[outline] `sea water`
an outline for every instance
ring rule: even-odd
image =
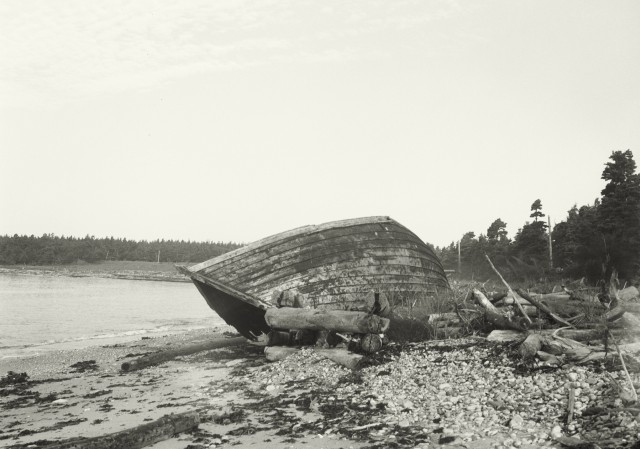
[[[126,280],[80,277],[0,273],[0,358],[24,356],[54,349],[100,345],[149,336],[183,332],[193,329],[221,326],[226,329],[224,321],[208,307],[204,299],[192,283]]]

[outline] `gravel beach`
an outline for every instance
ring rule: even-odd
[[[173,413],[196,411],[203,417],[198,428],[148,447],[157,448],[199,448],[228,446],[342,448],[430,447],[471,448],[517,447],[522,448],[563,447],[559,441],[585,447],[619,448],[634,447],[640,432],[636,419],[640,409],[623,403],[620,392],[626,381],[622,371],[598,366],[553,368],[539,364],[524,365],[509,345],[490,343],[481,338],[426,342],[402,346],[391,344],[360,371],[352,372],[321,357],[311,349],[302,349],[281,362],[267,363],[261,346],[245,345],[214,350],[183,357],[138,371],[120,373],[122,361],[188,343],[227,338],[218,328],[107,346],[52,352],[29,358],[0,360],[4,384],[0,388],[0,447],[23,447],[75,437],[93,437],[131,428]],[[27,373],[29,379],[23,384],[7,382],[6,372]],[[571,390],[576,404],[569,420],[567,406]]]

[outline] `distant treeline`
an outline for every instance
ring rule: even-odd
[[[51,234],[46,234],[39,237],[33,236],[0,236],[0,264],[7,265],[21,264],[35,265],[67,264],[81,260],[87,262],[94,262],[106,260],[131,261],[157,261],[159,256],[160,262],[201,262],[237,248],[243,245],[233,243],[177,241],[171,240],[137,241],[118,238],[98,238],[91,236],[81,238],[58,236]]]
[[[549,229],[540,199],[534,201],[530,208],[532,222],[526,222],[517,232],[513,239],[508,237],[505,223],[499,217],[488,228],[485,234],[465,233],[458,242],[453,242],[445,248],[435,248],[445,268],[455,270],[462,278],[472,278],[482,281],[495,276],[484,255],[488,255],[506,277],[514,279],[526,279],[537,280],[550,275],[571,278],[587,277],[591,282],[608,281],[614,269],[625,282],[640,283],[640,174],[636,173],[636,166],[631,150],[613,152],[602,173],[601,179],[608,183],[592,205],[574,206],[568,211],[568,218]],[[552,258],[549,257],[549,231],[551,239]]]

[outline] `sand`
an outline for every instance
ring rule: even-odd
[[[46,440],[51,442],[77,437],[95,437],[135,427],[169,414],[197,411],[210,422],[201,423],[197,429],[154,444],[149,448],[193,448],[238,445],[242,447],[298,447],[302,444],[316,448],[361,447],[359,443],[346,441],[340,436],[310,436],[294,439],[286,435],[277,435],[278,427],[260,425],[261,413],[249,411],[245,404],[262,400],[258,394],[246,395],[254,387],[248,384],[265,363],[262,347],[248,345],[214,350],[183,357],[155,366],[132,372],[120,372],[122,362],[148,353],[212,339],[227,338],[218,330],[200,330],[183,334],[144,339],[111,345],[52,351],[28,358],[8,358],[0,360],[0,373],[5,376],[8,372],[27,373],[30,382],[22,395],[8,394],[0,396],[0,447],[32,444]],[[0,391],[12,391],[13,386],[4,386]],[[231,419],[210,419],[230,414]],[[242,416],[234,420],[233,413],[239,411]],[[319,419],[309,412],[309,420]]]

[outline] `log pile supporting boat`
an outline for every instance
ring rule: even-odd
[[[178,266],[178,270],[190,277],[211,308],[245,337],[253,340],[274,330],[291,331],[311,330],[315,332],[328,331],[376,335],[384,333],[388,324],[384,317],[390,313],[389,294],[398,297],[427,297],[450,287],[440,262],[433,250],[411,231],[389,217],[367,217],[302,227],[265,238],[233,251],[193,266]],[[367,347],[376,348],[376,337],[368,337]],[[317,325],[327,319],[333,324],[329,326]],[[342,328],[346,322],[352,327]],[[296,309],[288,315],[287,309]]]

